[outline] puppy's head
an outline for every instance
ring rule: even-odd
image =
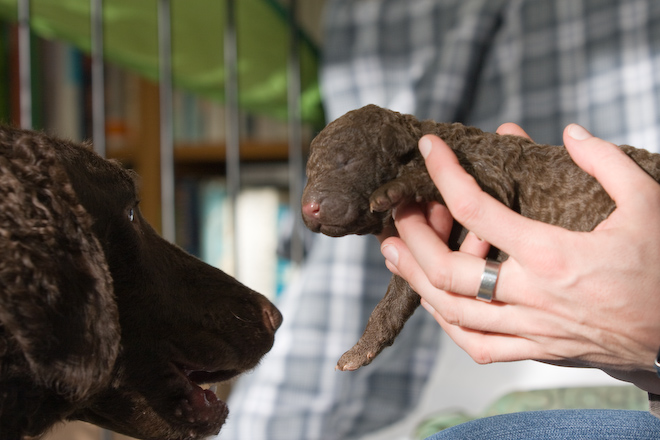
[[[388,213],[371,212],[369,208],[369,197],[380,186],[397,177],[402,167],[416,154],[417,140],[421,137],[420,124],[412,115],[405,115],[373,105],[369,105],[347,113],[334,121],[321,131],[312,142],[307,167],[307,182],[302,199],[302,214],[306,226],[313,231],[332,236],[379,233],[389,220]]]

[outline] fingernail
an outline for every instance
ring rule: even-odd
[[[386,245],[382,247],[381,252],[387,261],[396,266],[398,265],[399,256],[398,251],[393,245]]]
[[[468,235],[470,235],[477,239],[478,241],[483,242],[484,240],[482,239],[473,232],[469,230]]]
[[[577,124],[571,124],[568,129],[568,135],[572,138],[576,140],[584,140],[592,137],[592,134],[588,132],[585,128]]]
[[[432,144],[431,140],[426,137],[422,137],[419,141],[418,145],[421,155],[425,158],[428,156],[432,148]]]

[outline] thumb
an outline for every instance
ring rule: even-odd
[[[654,180],[617,146],[594,136],[582,127],[576,124],[571,124],[564,130],[564,142],[569,153],[576,164],[582,169],[598,180],[605,190],[616,203],[625,202],[630,196],[630,191],[639,186]]]

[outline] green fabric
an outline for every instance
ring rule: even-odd
[[[287,118],[287,59],[289,47],[289,31],[286,14],[275,0],[236,0],[239,64],[239,99],[242,108],[252,112],[283,118]],[[222,102],[224,95],[223,37],[225,17],[225,2],[218,0],[172,0],[172,57],[174,85]],[[158,80],[158,47],[157,0],[104,0],[105,57],[109,61],[136,72],[154,81]],[[31,0],[32,29],[39,36],[67,41],[87,52],[90,50],[90,0]],[[318,51],[304,35],[301,39],[302,119],[318,126],[324,124],[317,75]],[[17,21],[17,0],[0,0],[0,18]]]
[[[462,412],[447,412],[435,415],[427,419],[419,425],[414,435],[414,439],[424,439],[442,430],[474,419],[515,412],[561,409],[611,409],[648,410],[648,394],[636,387],[624,385],[625,386],[616,386],[565,388],[535,390],[508,394],[498,400],[479,415],[472,416]]]

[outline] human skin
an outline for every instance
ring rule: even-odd
[[[381,248],[390,270],[406,279],[422,298],[422,303],[452,339],[477,362],[482,364],[530,359],[566,366],[598,368],[619,379],[632,383],[649,392],[660,394],[660,381],[652,365],[660,344],[660,243],[660,186],[614,145],[594,137],[580,126],[570,124],[564,132],[564,142],[573,160],[583,169],[597,179],[616,203],[616,210],[591,232],[574,232],[523,217],[486,194],[460,165],[450,148],[439,138],[431,135],[421,138],[419,146],[431,176],[448,206],[433,203],[425,207],[413,204],[396,209],[395,222],[399,236],[384,239]],[[509,258],[502,264],[493,302],[487,303],[475,299],[490,243],[508,254]],[[452,251],[445,245],[453,217],[471,231],[459,251]],[[497,133],[525,135],[523,130],[507,123]]]

